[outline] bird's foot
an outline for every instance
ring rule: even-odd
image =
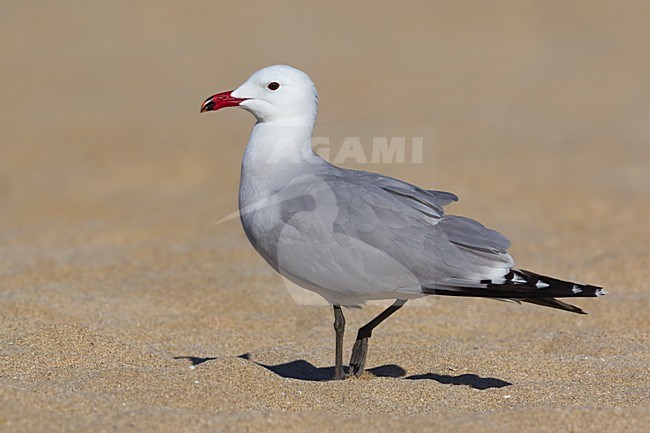
[[[362,374],[365,368],[367,352],[368,348],[368,338],[362,338],[356,340],[352,350],[352,354],[350,360],[350,375],[359,376]]]

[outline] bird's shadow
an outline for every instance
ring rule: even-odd
[[[442,384],[463,385],[479,390],[484,390],[494,388],[501,388],[512,385],[512,383],[499,379],[487,377],[485,378],[479,376],[475,374],[463,374],[456,376],[444,375],[433,373],[425,373],[427,374],[422,374],[405,377],[405,379],[412,380],[433,380]]]
[[[394,364],[389,364],[365,370],[374,376],[381,377],[403,378],[407,380],[432,380],[442,384],[459,385],[468,386],[474,389],[483,390],[494,388],[500,388],[512,385],[512,383],[500,379],[488,377],[484,378],[474,374],[463,374],[454,376],[430,373],[407,376],[404,368]],[[305,360],[297,360],[281,364],[269,365],[251,360],[250,354],[246,353],[237,357],[248,360],[284,378],[288,378],[307,381],[327,381],[332,380],[334,373],[334,367],[317,367]],[[177,356],[173,359],[185,359],[190,361],[191,365],[195,366],[218,358],[213,357]]]
[[[218,359],[217,357],[206,357],[186,356],[176,356],[172,359],[181,360],[186,360],[190,361],[191,365],[194,366],[201,364],[208,361]]]
[[[327,381],[332,380],[334,373],[334,367],[317,367],[305,360],[296,360],[291,362],[274,365],[268,365],[253,361],[258,365],[267,369],[282,377],[307,381]],[[391,377],[396,378],[405,376],[406,371],[398,365],[390,364],[366,370],[377,377]],[[250,360],[249,354],[240,355],[241,358]]]

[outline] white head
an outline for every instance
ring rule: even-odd
[[[216,94],[208,98],[202,105],[201,112],[208,111],[215,111],[225,107],[236,106],[241,107],[252,113],[260,122],[290,121],[294,119],[303,119],[313,121],[316,115],[318,99],[318,95],[314,84],[307,74],[295,68],[284,65],[274,65],[259,70],[252,74],[249,79],[233,91]]]

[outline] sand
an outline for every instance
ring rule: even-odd
[[[649,327],[650,209],[650,114],[649,7],[643,2],[443,2],[298,5],[158,2],[4,3],[0,7],[0,96],[0,418],[0,430],[9,432],[132,431],[495,431],[646,431],[650,420]],[[398,176],[423,186],[453,191],[462,198],[447,211],[473,217],[508,235],[519,267],[605,286],[611,293],[604,298],[576,300],[589,316],[484,300],[436,299],[402,310],[376,330],[370,343],[367,375],[342,382],[331,381],[334,339],[331,308],[297,295],[251,249],[236,219],[214,224],[236,209],[239,163],[253,118],[237,110],[199,115],[199,104],[210,94],[232,88],[258,68],[283,61],[311,72],[322,96],[317,134],[331,138],[329,150],[335,154],[345,136],[360,136],[365,147],[375,135],[424,136],[423,163],[364,164],[348,159],[342,165]],[[346,358],[358,328],[382,308],[376,305],[347,312]]]

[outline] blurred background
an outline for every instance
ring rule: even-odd
[[[6,286],[31,300],[45,317],[58,305],[68,307],[71,320],[94,310],[100,323],[110,323],[124,305],[108,314],[92,301],[102,295],[105,302],[123,292],[163,298],[199,286],[208,291],[240,285],[258,275],[266,285],[276,277],[248,245],[237,220],[214,226],[214,222],[236,209],[240,160],[254,119],[244,111],[230,110],[199,115],[200,104],[209,94],[234,88],[258,68],[284,62],[309,72],[321,93],[317,134],[392,131],[408,135],[409,127],[434,131],[426,137],[423,164],[365,165],[361,168],[400,177],[425,187],[453,191],[462,198],[448,212],[471,216],[507,234],[513,242],[513,254],[521,266],[562,276],[633,288],[647,287],[650,162],[650,5],[643,1],[514,1],[298,2],[132,1],[3,1],[0,5],[0,150],[0,271]],[[89,298],[76,296],[82,288]]]
[[[270,422],[292,420],[291,411],[324,411],[299,418],[329,432],[343,414],[358,416],[368,431],[411,425],[453,425],[491,421],[499,432],[505,426],[542,425],[599,425],[633,423],[626,431],[642,431],[647,426],[650,250],[650,1],[551,0],[254,2],[250,1],[4,1],[0,1],[0,415],[0,425],[13,424],[13,431],[93,430],[184,431],[221,425],[250,430],[244,411],[264,425],[268,412],[283,412]],[[425,187],[451,191],[461,196],[446,212],[473,217],[510,237],[514,259],[523,269],[605,286],[612,293],[604,298],[575,300],[591,314],[583,317],[536,307],[467,299],[432,298],[428,308],[406,308],[380,329],[368,363],[418,380],[383,378],[338,383],[314,382],[331,376],[333,342],[331,308],[294,303],[283,282],[249,245],[237,219],[214,224],[236,209],[241,157],[254,120],[248,113],[233,109],[199,115],[205,97],[234,88],[261,66],[287,63],[310,73],[321,94],[316,136],[331,137],[331,156],[346,136],[424,136],[423,162],[415,164],[342,164],[398,177]],[[347,312],[346,348],[351,347],[355,329],[379,312],[378,306]],[[644,408],[645,412],[619,411],[624,406]],[[402,418],[377,418],[376,413],[390,413]]]

